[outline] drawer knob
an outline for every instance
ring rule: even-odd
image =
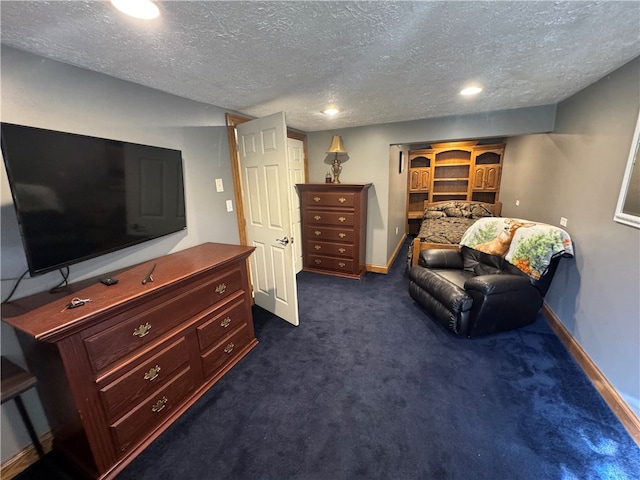
[[[340,197],[339,200],[340,203],[342,203],[346,202],[346,198],[342,197]]]
[[[341,262],[338,263],[339,267],[343,268],[347,265],[345,263]]]
[[[235,346],[234,343],[230,342],[232,343],[227,344],[225,348],[224,347],[224,352],[228,354],[232,352]]]
[[[162,368],[157,365],[156,366],[151,368],[146,374],[145,372],[144,379],[150,381],[151,381],[157,378],[161,369]]]
[[[339,236],[341,238],[345,238],[347,235],[344,233],[339,233],[338,237]]]
[[[314,234],[317,236],[319,236],[323,233],[322,232],[317,230],[315,232],[314,230]]]
[[[316,202],[319,202],[321,199],[322,198],[317,196],[312,199]]]
[[[155,413],[159,412],[164,409],[168,401],[168,399],[164,396],[160,399],[153,405],[152,410]]]
[[[319,259],[315,259],[315,263],[318,265],[320,265],[322,262],[323,261]]]
[[[346,220],[346,218],[344,217],[340,217],[337,219],[341,222],[345,222]]]
[[[317,250],[321,250],[322,247],[319,245],[314,245],[314,249]]]
[[[320,215],[315,215],[314,218],[317,222],[318,221],[322,218]]]
[[[339,253],[344,254],[346,251],[346,249],[344,248],[340,248],[338,249]]]
[[[232,321],[230,317],[226,317],[221,321],[220,326],[224,328],[225,328],[229,326],[231,322]]]
[[[224,294],[227,288],[227,287],[223,282],[216,287],[215,292],[221,295]]]
[[[139,325],[133,332],[133,335],[138,337],[141,338],[145,336],[149,333],[151,329],[151,325],[147,322],[147,323],[143,325]]]

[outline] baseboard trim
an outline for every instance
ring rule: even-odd
[[[583,370],[608,405],[623,425],[634,441],[640,448],[640,419],[627,404],[587,354],[546,303],[543,303],[542,312],[551,327],[573,357]]]
[[[391,257],[386,266],[381,266],[368,264],[364,267],[366,271],[375,273],[388,274],[391,267],[396,258],[404,244],[406,237],[405,233],[400,240],[400,241]]]
[[[0,478],[9,480],[21,473],[39,460],[38,454],[33,444],[31,444],[15,455],[0,466]],[[48,453],[52,450],[53,436],[51,432],[48,432],[39,438],[41,444],[44,452]]]

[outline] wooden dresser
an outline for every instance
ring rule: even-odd
[[[365,271],[366,239],[367,209],[368,190],[372,184],[331,184],[296,184],[301,196],[303,255],[303,270],[352,278],[361,278]]]
[[[208,243],[153,260],[112,274],[120,280],[116,285],[106,286],[94,279],[73,284],[62,294],[42,293],[3,305],[3,320],[16,329],[29,369],[37,376],[39,394],[54,436],[54,447],[76,466],[80,474],[90,478],[113,478],[175,420],[257,344],[253,326],[246,260],[253,251],[252,247]],[[75,297],[92,300],[79,307],[70,309],[64,308]],[[154,265],[153,281],[142,284]]]

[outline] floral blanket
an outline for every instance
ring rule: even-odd
[[[560,255],[573,257],[573,248],[571,239],[568,233],[560,228],[551,225],[514,218],[493,217],[478,219],[463,235],[460,245],[469,247],[485,253],[502,256],[506,260],[534,279],[539,279],[546,271],[553,257]]]

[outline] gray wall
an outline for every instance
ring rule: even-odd
[[[209,241],[238,244],[239,237],[235,212],[227,213],[225,201],[233,198],[232,180],[223,110],[41,58],[3,46],[1,53],[1,121],[160,146],[182,150],[184,166],[187,220],[187,231],[71,266],[71,281],[96,275]],[[1,228],[1,295],[4,300],[27,265],[21,243],[11,197],[3,164],[0,170]],[[9,402],[1,408],[1,456],[3,462],[30,443],[13,403]],[[32,278],[25,277],[17,292],[18,297],[52,288],[59,283],[61,276],[56,272]],[[25,365],[14,333],[4,322],[0,330],[2,354],[20,364]],[[44,435],[49,429],[36,394],[32,389],[24,396],[26,407],[33,417],[37,432]],[[226,192],[215,193],[214,178],[222,178]],[[86,171],[78,172],[78,176],[91,175],[90,165]]]
[[[536,107],[453,117],[439,118],[310,133],[307,137],[308,147],[309,182],[323,182],[331,156],[326,154],[332,135],[341,135],[350,158],[344,163],[340,178],[343,183],[374,183],[369,192],[366,264],[385,268],[403,235],[406,224],[405,210],[406,206],[407,172],[406,167],[402,174],[398,173],[397,157],[390,154],[390,145],[474,138],[487,138],[547,132],[554,130],[555,106]]]
[[[524,136],[509,139],[505,156],[501,194],[504,215],[530,219],[558,225],[561,216],[568,219],[566,229],[572,237],[576,254],[575,259],[563,259],[546,299],[551,308],[636,414],[640,417],[640,230],[612,221],[616,206],[640,105],[640,60],[636,59],[628,64],[558,105],[554,134]],[[517,199],[521,206],[514,206]]]

